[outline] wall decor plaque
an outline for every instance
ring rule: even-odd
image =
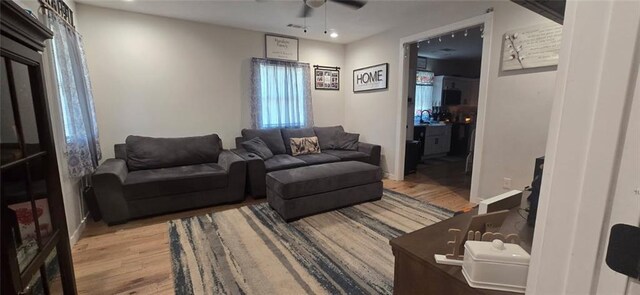
[[[505,33],[503,41],[502,71],[518,70],[556,65],[558,64],[562,30],[562,25],[556,24],[541,25],[515,30]]]
[[[265,57],[268,59],[275,59],[293,61],[299,61],[299,41],[297,38],[284,36],[273,35],[265,34]]]

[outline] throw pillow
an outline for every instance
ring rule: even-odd
[[[358,150],[359,135],[360,134],[343,132],[338,136],[336,149],[343,150]]]
[[[282,137],[284,140],[285,145],[287,154],[292,155],[292,152],[290,143],[290,139],[293,138],[303,138],[317,136],[314,132],[313,128],[283,128],[281,129]]]
[[[294,156],[308,154],[317,154],[321,152],[320,149],[317,136],[312,136],[314,137],[292,138],[290,140],[290,144],[293,157]]]
[[[249,152],[256,154],[258,156],[264,160],[266,160],[274,156],[272,152],[264,141],[258,137],[249,140],[241,143],[242,147]]]
[[[177,138],[156,138],[130,135],[126,139],[126,152],[128,169],[132,171],[173,167],[207,163],[216,163],[220,154],[223,149],[221,140],[217,134],[212,135]]]
[[[272,152],[274,154],[282,154],[286,153],[285,144],[282,137],[281,131],[278,127],[274,129],[243,129],[241,132],[242,136],[245,140],[249,140],[258,137],[262,139],[266,144]]]
[[[344,132],[343,126],[332,126],[330,127],[314,127],[315,134],[318,138],[321,149],[335,149],[337,146],[337,142],[338,136]]]

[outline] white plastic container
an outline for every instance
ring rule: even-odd
[[[477,288],[524,293],[526,288],[526,283],[530,257],[528,253],[517,244],[507,244],[497,239],[492,242],[474,241],[467,241],[465,244],[465,251],[462,270],[464,276],[470,286]]]

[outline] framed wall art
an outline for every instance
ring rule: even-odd
[[[356,92],[370,91],[386,89],[388,88],[388,63],[384,63],[382,64],[376,65],[363,68],[357,69],[353,71],[353,91]]]
[[[315,89],[318,90],[340,90],[340,67],[334,67],[314,65]]]
[[[291,61],[299,61],[299,41],[297,38],[284,36],[274,35],[265,34],[265,57],[268,59],[275,59]]]
[[[420,70],[426,70],[427,68],[427,58],[425,57],[418,57],[417,59],[416,68]]]

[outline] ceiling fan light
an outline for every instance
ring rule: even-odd
[[[318,8],[322,6],[325,2],[325,0],[306,0],[305,2],[307,6],[314,8]]]

